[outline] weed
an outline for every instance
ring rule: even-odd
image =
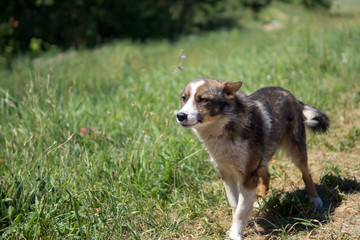
[[[333,151],[342,151],[352,149],[357,147],[359,143],[360,137],[360,127],[353,127],[348,133],[343,136],[342,137],[341,139],[336,141],[332,144],[326,142],[325,146],[330,150]]]
[[[353,192],[360,191],[360,185],[355,178],[355,177],[348,178],[344,178],[341,174],[340,167],[337,165],[332,164],[327,167],[325,174],[320,178],[320,183],[324,186],[335,188],[344,193],[349,193]]]

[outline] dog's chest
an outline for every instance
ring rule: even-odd
[[[239,137],[235,139],[231,139],[221,136],[218,137],[212,137],[208,138],[203,142],[206,149],[211,159],[215,166],[219,171],[223,170],[227,170],[227,168],[235,169],[245,174],[246,170],[246,166],[249,156],[248,141],[245,140]],[[198,137],[202,140],[200,136]]]

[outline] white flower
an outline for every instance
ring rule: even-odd
[[[347,59],[345,53],[343,53],[341,54],[342,58],[342,62],[345,64],[349,61]]]

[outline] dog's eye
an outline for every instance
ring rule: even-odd
[[[198,100],[199,103],[204,103],[208,101],[208,99],[201,97],[199,97]]]
[[[185,101],[186,99],[187,98],[183,95],[181,98],[182,101]]]

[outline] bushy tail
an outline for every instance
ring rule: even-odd
[[[322,133],[327,131],[329,127],[330,121],[327,115],[319,110],[309,105],[302,103],[301,103],[303,107],[303,111],[302,111],[304,118],[304,123],[306,127],[307,127],[312,131],[316,133]]]

